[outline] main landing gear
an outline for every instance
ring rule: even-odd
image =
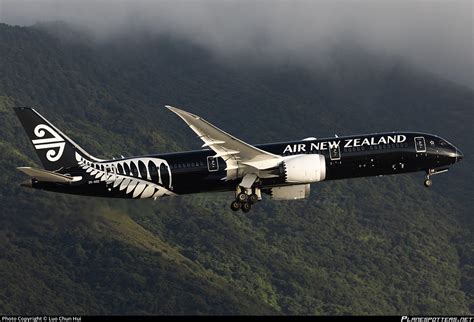
[[[448,169],[438,170],[432,169],[428,169],[430,170],[427,170],[424,182],[424,186],[428,188],[430,188],[433,184],[432,179],[431,181],[430,176],[432,176],[438,174],[443,173],[448,171]]]
[[[261,200],[260,189],[256,188],[246,189],[238,186],[236,193],[236,199],[232,202],[230,206],[233,211],[238,211],[240,208],[245,214],[251,210],[252,205],[256,203],[257,201]]]

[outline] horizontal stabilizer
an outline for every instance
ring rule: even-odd
[[[16,168],[29,176],[34,178],[38,180],[39,181],[46,182],[69,183],[70,183],[77,180],[77,178],[53,172],[46,170],[29,167],[18,167]]]

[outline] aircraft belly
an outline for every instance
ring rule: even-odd
[[[421,160],[413,160],[413,156],[412,153],[406,153],[383,151],[373,153],[346,155],[342,154],[341,162],[335,162],[327,161],[327,175],[326,180],[331,180],[351,178],[398,174],[423,170],[426,166],[418,161]]]
[[[237,180],[221,180],[226,177],[226,172],[222,171],[210,172],[206,169],[198,169],[197,171],[181,172],[173,173],[173,191],[178,194],[184,194],[206,192],[233,191],[235,188]]]

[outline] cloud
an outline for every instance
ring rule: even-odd
[[[100,40],[145,29],[157,33],[172,33],[209,48],[219,57],[226,59],[246,59],[277,62],[300,62],[307,66],[321,64],[332,47],[350,41],[376,52],[405,58],[410,62],[441,76],[474,88],[473,1],[369,1],[365,0],[331,1],[208,1],[94,0],[0,0],[0,21],[10,24],[31,25],[37,22],[60,20],[78,25],[89,30]]]

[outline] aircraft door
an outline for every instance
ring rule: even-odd
[[[213,156],[209,156],[207,157],[207,161],[208,171],[210,172],[214,172],[219,170],[219,165],[218,158],[217,158]]]
[[[415,144],[415,148],[417,153],[424,152],[426,152],[426,145],[425,138],[423,137],[416,137],[414,138]]]
[[[341,159],[341,156],[339,144],[336,146],[334,146],[329,149],[330,159],[332,161],[336,161]]]

